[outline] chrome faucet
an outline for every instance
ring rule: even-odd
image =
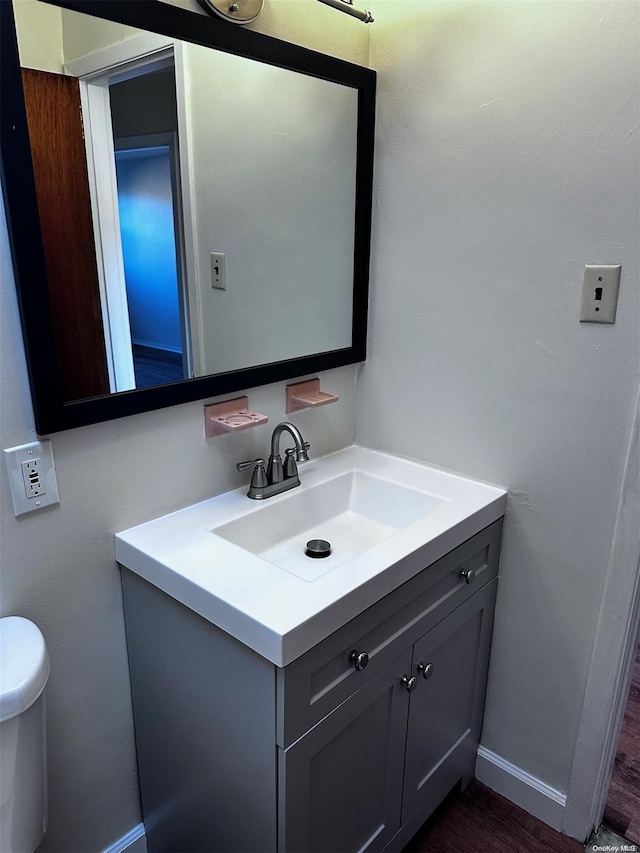
[[[300,485],[297,462],[309,461],[307,452],[311,445],[304,439],[298,428],[293,423],[283,422],[276,426],[272,434],[271,451],[266,471],[264,459],[257,459],[236,464],[237,471],[254,469],[248,494],[249,498],[260,500],[265,499]],[[296,446],[286,450],[284,464],[280,455],[280,442],[282,434],[286,430],[292,437]]]

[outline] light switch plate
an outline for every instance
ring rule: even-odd
[[[621,265],[585,265],[580,318],[580,322],[606,323],[611,324],[615,322],[621,271]]]
[[[42,440],[4,450],[5,459],[15,514],[17,516],[34,511],[59,502],[59,497],[51,444],[51,440]]]
[[[226,268],[225,253],[212,253],[211,254],[212,280],[212,288],[217,289],[226,290]]]

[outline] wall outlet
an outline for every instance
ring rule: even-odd
[[[212,278],[212,288],[217,289],[226,290],[226,270],[225,253],[212,253],[211,254]]]
[[[27,498],[37,497],[46,493],[46,486],[41,476],[42,464],[41,458],[37,457],[21,463],[24,484]]]
[[[621,265],[586,265],[585,268],[580,316],[580,322],[614,323],[615,321],[621,272]]]
[[[42,440],[4,450],[5,459],[15,514],[17,516],[34,511],[59,502],[58,490],[51,444],[51,440]]]

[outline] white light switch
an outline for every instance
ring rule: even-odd
[[[59,502],[58,490],[51,444],[51,440],[42,440],[4,450],[6,465],[14,508],[14,514],[18,516]]]
[[[586,265],[585,269],[581,307],[580,322],[615,323],[621,269],[621,265]]]
[[[212,288],[217,289],[226,290],[226,272],[225,253],[212,253],[211,254],[212,278]]]

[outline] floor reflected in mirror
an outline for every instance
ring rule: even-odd
[[[183,372],[182,355],[179,353],[133,344],[134,367],[136,382],[136,388],[143,388],[180,381],[184,378]]]

